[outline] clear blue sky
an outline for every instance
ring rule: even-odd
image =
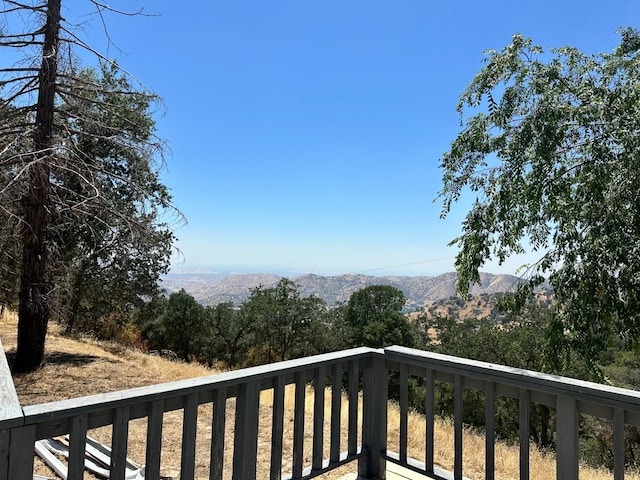
[[[120,0],[109,4],[124,9],[136,4],[159,16],[130,18],[107,15],[110,37],[125,53],[110,48],[109,54],[166,101],[167,113],[158,120],[158,135],[168,140],[172,152],[163,178],[189,223],[176,231],[184,258],[176,266],[182,269],[206,269],[222,271],[331,274],[348,273],[430,275],[452,271],[456,249],[445,245],[458,234],[469,203],[460,203],[445,221],[439,219],[440,205],[432,203],[441,185],[439,159],[460,128],[455,106],[459,95],[482,65],[483,50],[503,48],[517,31],[546,47],[573,45],[587,52],[609,51],[619,43],[615,30],[620,26],[639,26],[640,3],[636,0],[535,1],[321,0],[202,0],[178,2],[174,0]],[[101,24],[95,19],[86,27],[85,36],[98,50],[107,50]],[[69,0],[67,15],[89,9],[87,0]],[[513,273],[520,260],[502,266],[488,265],[486,271]]]

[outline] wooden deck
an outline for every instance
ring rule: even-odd
[[[386,480],[428,480],[428,476],[413,471],[396,464],[388,462],[386,468]],[[453,476],[450,472],[446,472],[442,470],[435,470],[441,478],[454,480]],[[357,473],[352,473],[339,478],[338,480],[358,480],[358,476]],[[464,480],[469,480],[465,478]]]
[[[425,480],[429,478],[402,467],[394,464],[388,464],[386,471],[386,480]],[[351,473],[339,478],[338,480],[357,480],[359,476],[355,473]]]
[[[211,439],[209,472],[211,480],[222,480],[224,471],[230,471],[233,480],[279,479],[288,476],[303,480],[321,476],[338,467],[347,467],[361,479],[415,480],[431,478],[463,480],[463,389],[476,389],[486,397],[485,479],[494,480],[496,458],[494,429],[496,396],[516,398],[519,410],[520,452],[519,479],[530,479],[530,414],[534,404],[544,404],[556,410],[556,479],[579,480],[579,417],[585,415],[611,420],[613,436],[614,480],[624,480],[625,425],[640,426],[640,392],[492,364],[394,346],[383,349],[360,348],[176,382],[87,397],[23,407],[19,404],[0,342],[0,479],[32,480],[36,440],[69,434],[69,480],[84,479],[84,461],[88,430],[106,426],[112,428],[110,473],[113,480],[125,480],[130,421],[144,419],[147,429],[145,468],[149,478],[159,478],[164,413],[180,411],[183,418],[180,471],[181,480],[194,480],[196,439],[206,435]],[[436,382],[449,383],[453,388],[454,461],[452,473],[439,471],[434,461],[434,434]],[[422,463],[408,456],[408,384],[410,378],[422,379],[425,407],[425,454]],[[261,440],[271,443],[270,475],[257,474],[260,394],[271,389],[273,396],[271,431],[261,432]],[[388,450],[388,375],[397,377],[399,388],[399,423],[398,454]],[[292,459],[283,460],[283,426],[285,419],[285,389],[288,385],[294,389]],[[213,422],[198,426],[198,408],[205,404],[214,406]],[[225,443],[225,419],[227,410],[232,416],[232,444]],[[305,420],[305,398],[308,389],[314,398],[310,423]],[[325,387],[330,388],[333,401],[325,408]],[[349,399],[343,413],[340,399],[344,392]],[[231,460],[224,455],[227,450],[233,454]],[[282,472],[285,463],[291,471]],[[344,412],[347,422],[340,421]],[[354,474],[344,480],[355,480]]]

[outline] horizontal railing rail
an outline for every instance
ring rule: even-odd
[[[472,388],[483,393],[485,400],[485,479],[495,479],[495,434],[496,400],[499,396],[515,398],[519,406],[520,478],[527,480],[530,475],[529,454],[531,406],[539,403],[555,410],[557,479],[577,479],[579,470],[579,415],[587,415],[610,420],[613,426],[614,479],[623,480],[625,472],[624,457],[625,425],[640,426],[640,392],[633,391],[572,379],[401,347],[393,346],[382,350],[359,348],[175,382],[31,406],[20,407],[3,350],[0,354],[0,479],[32,479],[34,467],[34,445],[37,440],[69,434],[68,479],[82,479],[88,431],[101,427],[111,427],[110,479],[125,479],[131,421],[146,418],[145,478],[159,478],[165,412],[182,411],[180,479],[196,478],[196,444],[202,428],[198,423],[199,406],[212,404],[213,418],[206,434],[211,438],[208,472],[209,479],[221,480],[225,471],[234,479],[280,478],[305,479],[314,477],[351,462],[356,462],[359,478],[385,478],[386,462],[392,462],[434,479],[463,479],[463,390]],[[453,471],[450,475],[435,464],[435,387],[441,382],[453,385],[453,406],[454,454]],[[409,380],[416,376],[424,387],[425,435],[423,459],[411,459],[408,449]],[[400,416],[398,452],[388,449],[389,379],[397,379]],[[290,456],[284,461],[285,390],[288,385],[294,396],[293,427]],[[258,438],[265,435],[270,449],[268,474],[257,474]],[[261,392],[271,391],[270,431],[260,430]],[[306,395],[314,395],[310,421],[305,416]],[[342,424],[343,408],[347,408],[347,425]],[[226,431],[232,431],[231,446],[225,439]],[[233,425],[227,425],[227,412],[232,413]],[[330,396],[330,408],[325,408],[325,394]],[[229,459],[224,452],[230,449],[232,453]],[[306,393],[310,384],[314,393]]]
[[[520,479],[529,479],[530,404],[542,404],[556,409],[556,458],[558,479],[577,479],[579,471],[579,415],[584,414],[612,421],[613,427],[614,480],[623,480],[625,471],[624,455],[625,425],[640,426],[640,392],[563,377],[401,347],[395,346],[385,349],[385,364],[388,370],[399,374],[400,390],[400,452],[396,455],[387,455],[387,459],[432,478],[441,478],[434,465],[434,394],[436,380],[454,385],[454,478],[463,479],[463,452],[462,448],[463,414],[463,389],[470,388],[483,392],[485,396],[485,433],[486,437],[485,458],[485,479],[495,478],[495,437],[494,426],[496,397],[500,395],[517,399],[519,407],[520,463]],[[425,384],[425,417],[427,436],[424,462],[416,463],[407,458],[408,376],[421,377]]]
[[[146,478],[159,478],[163,414],[175,410],[183,410],[182,458],[180,464],[180,479],[194,478],[195,449],[198,406],[213,403],[214,413],[211,437],[210,479],[221,479],[223,470],[225,418],[228,399],[235,398],[235,414],[232,470],[234,479],[256,479],[260,391],[273,389],[272,445],[270,463],[270,479],[282,478],[282,445],[285,385],[295,385],[294,447],[290,478],[311,478],[364,456],[364,452],[358,446],[358,385],[375,349],[358,348],[350,350],[158,385],[23,407],[20,423],[0,423],[0,431],[6,431],[0,442],[10,443],[11,455],[7,455],[6,479],[30,479],[33,473],[35,440],[69,434],[69,479],[82,479],[87,432],[91,429],[112,425],[111,479],[125,479],[129,421],[140,418],[148,418],[145,472]],[[314,399],[311,464],[304,465],[305,417],[306,386],[310,382],[314,385]],[[340,426],[342,385],[344,376],[348,377],[349,423],[346,449],[342,451]],[[330,425],[330,458],[323,459],[325,415]],[[331,379],[333,401],[329,412],[324,412],[324,397],[327,377]]]

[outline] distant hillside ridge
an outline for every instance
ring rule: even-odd
[[[330,306],[343,302],[347,302],[352,293],[370,285],[389,285],[400,289],[407,299],[404,311],[415,311],[431,304],[436,301],[456,296],[456,273],[446,273],[438,276],[371,276],[360,274],[351,274],[332,276],[309,274],[289,278],[299,286],[299,292],[302,297],[315,295],[321,298]],[[215,305],[225,302],[229,302],[239,305],[247,299],[253,289],[259,286],[270,287],[275,286],[282,277],[274,274],[234,274],[226,276],[214,274],[169,273],[163,280],[162,286],[170,293],[183,289],[193,296],[202,305]],[[514,291],[520,281],[519,277],[512,275],[481,273],[481,283],[470,288],[470,295],[475,296],[486,294],[490,295]]]

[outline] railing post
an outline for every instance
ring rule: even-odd
[[[367,454],[359,459],[358,473],[359,479],[375,479],[384,480],[386,476],[386,464],[385,457],[387,445],[387,412],[388,390],[388,372],[385,365],[384,354],[375,353],[370,358],[365,367],[363,375],[363,428],[362,435],[363,449]]]
[[[557,439],[556,445],[557,467],[557,478],[565,480],[578,480],[578,476],[579,470],[578,466],[579,454],[578,446],[579,422],[579,417],[576,400],[567,397],[559,396],[556,402],[556,421],[557,425],[556,429]]]
[[[15,388],[2,343],[0,340],[0,479],[24,480],[33,478],[33,461],[36,426],[24,426],[24,416]]]
[[[13,480],[27,480],[33,478],[34,455],[34,446],[36,439],[36,425],[30,425],[28,426],[14,428],[10,432],[10,440],[8,462],[8,473],[6,477],[1,477]]]
[[[10,446],[11,430],[7,429],[0,429],[0,478],[8,478],[9,460],[9,452]]]

